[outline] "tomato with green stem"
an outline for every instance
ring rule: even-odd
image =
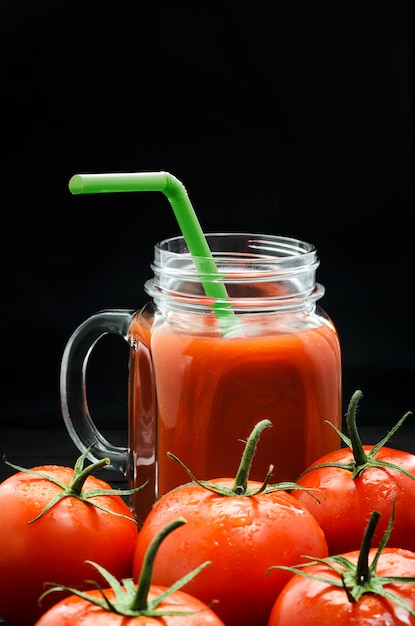
[[[380,515],[378,511],[374,511],[371,515],[359,550],[322,559],[313,559],[307,564],[289,569],[294,575],[279,595],[272,609],[267,626],[301,626],[314,624],[320,626],[399,626],[407,626],[415,624],[415,552],[398,548],[387,548],[386,545],[393,527],[394,512],[378,548],[372,548],[371,543]]]
[[[37,600],[43,592],[45,582],[58,577],[66,585],[85,584],[83,580],[97,574],[91,566],[85,563],[87,559],[99,562],[115,576],[121,578],[130,574],[138,531],[137,523],[123,497],[132,490],[115,490],[106,482],[94,476],[95,472],[110,462],[108,458],[84,467],[88,450],[77,459],[74,468],[55,465],[45,465],[27,469],[5,462],[18,471],[0,484],[0,616],[13,626],[32,626],[42,612]]]
[[[204,562],[168,588],[157,586],[151,584],[154,559],[161,544],[167,536],[186,522],[183,518],[177,518],[164,527],[153,540],[147,551],[137,585],[129,578],[119,581],[97,563],[92,563],[108,584],[104,590],[98,584],[91,590],[83,592],[77,589],[63,586],[54,586],[43,594],[41,601],[54,592],[64,591],[70,595],[56,604],[40,617],[35,626],[98,626],[155,626],[159,624],[166,626],[226,626],[210,607],[181,590],[182,586],[196,576],[206,567],[210,565],[209,561]]]
[[[198,480],[185,468],[192,480],[162,496],[154,505],[141,527],[133,562],[133,578],[138,576],[147,548],[160,529],[177,516],[182,514],[187,521],[186,526],[167,538],[155,559],[153,579],[155,584],[170,585],[186,571],[205,559],[212,560],[212,566],[185,585],[184,590],[205,602],[214,597],[219,601],[214,610],[228,626],[265,626],[269,612],[276,597],[291,575],[288,571],[276,571],[266,578],[267,568],[276,562],[287,565],[297,563],[303,554],[311,554],[321,558],[328,554],[325,537],[314,517],[286,490],[297,487],[293,482],[269,484],[272,466],[263,483],[249,480],[249,474],[258,440],[263,430],[273,424],[268,420],[263,420],[256,425],[247,441],[236,478],[218,478],[208,481]]]
[[[374,543],[379,542],[385,530],[392,508],[392,504],[396,499],[396,512],[394,525],[388,546],[415,550],[415,455],[385,445],[411,413],[407,412],[377,445],[363,445],[356,424],[356,415],[358,404],[362,396],[361,390],[356,390],[350,401],[346,417],[346,421],[349,437],[338,431],[332,424],[327,423],[338,432],[346,446],[336,451],[329,453],[317,460],[297,479],[297,483],[308,490],[297,490],[291,494],[308,509],[318,521],[325,534],[330,554],[337,554],[357,549],[372,511],[377,509],[382,516],[374,537]],[[320,494],[318,502],[306,492],[310,489],[317,489]]]

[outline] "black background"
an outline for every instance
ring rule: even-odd
[[[149,276],[154,242],[179,231],[166,198],[161,193],[71,197],[67,184],[76,172],[169,171],[185,184],[204,230],[240,230],[276,233],[305,239],[316,244],[321,262],[317,279],[327,287],[322,304],[337,326],[343,346],[344,405],[357,387],[364,391],[360,412],[362,423],[394,423],[407,409],[414,409],[413,218],[413,1],[341,3],[203,1],[103,1],[0,0],[1,92],[1,280],[2,284],[0,420],[7,426],[60,426],[59,363],[69,335],[86,317],[103,308],[139,308],[147,299],[142,285]],[[97,351],[90,401],[98,423],[117,428],[126,423],[126,345],[108,338]]]

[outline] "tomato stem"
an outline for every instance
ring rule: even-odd
[[[371,570],[369,567],[369,554],[375,530],[381,514],[377,511],[373,511],[364,533],[359,553],[359,556],[356,569],[356,585],[365,585],[370,582],[371,576]]]
[[[146,483],[138,487],[130,489],[113,489],[108,485],[107,489],[82,490],[88,477],[92,475],[100,469],[109,464],[109,458],[102,459],[84,468],[84,464],[88,454],[92,446],[89,446],[77,459],[74,466],[72,479],[70,483],[63,482],[45,471],[41,471],[34,469],[24,468],[9,462],[3,457],[5,463],[17,471],[40,477],[49,481],[60,487],[61,492],[51,499],[42,511],[34,518],[27,523],[32,524],[42,517],[61,500],[67,497],[73,497],[110,514],[120,517],[124,517],[136,523],[134,517],[113,511],[91,500],[99,496],[118,496],[122,497],[136,493],[145,487]],[[46,471],[49,466],[43,466]]]
[[[148,596],[152,578],[152,574],[156,555],[161,544],[164,540],[172,531],[186,523],[185,518],[178,518],[167,524],[159,533],[158,533],[150,544],[144,558],[143,564],[138,581],[137,591],[134,599],[129,608],[134,611],[142,611],[148,608]]]
[[[274,468],[271,464],[264,480],[260,486],[256,484],[251,488],[248,487],[251,466],[259,439],[264,429],[272,426],[272,422],[268,418],[257,423],[247,440],[237,473],[231,488],[223,484],[218,484],[212,481],[204,480],[199,480],[183,462],[171,452],[167,452],[167,456],[180,464],[191,480],[201,487],[218,495],[230,497],[239,497],[244,496],[249,497],[257,495],[261,493],[271,493],[277,491],[299,489],[307,491],[312,497],[318,500],[311,490],[305,488],[293,482],[282,482],[269,485]]]
[[[360,476],[370,467],[379,467],[397,471],[403,474],[412,480],[415,480],[415,476],[401,466],[392,463],[381,459],[375,458],[379,451],[388,443],[391,438],[412,412],[408,411],[403,416],[387,434],[384,438],[375,445],[366,453],[361,440],[356,423],[357,406],[362,396],[362,392],[358,389],[353,395],[349,403],[346,418],[346,423],[349,437],[338,429],[335,425],[326,420],[326,422],[340,437],[346,446],[352,451],[353,457],[353,461],[339,462],[330,461],[318,463],[309,467],[301,474],[299,478],[316,469],[327,467],[337,467],[351,472],[353,480]]]
[[[75,497],[80,495],[83,489],[85,483],[88,477],[94,474],[101,469],[110,463],[110,458],[105,458],[97,461],[87,466],[81,470],[75,471],[74,475],[69,488],[71,492]]]
[[[257,445],[260,437],[265,428],[270,428],[272,425],[272,421],[265,419],[256,424],[247,441],[236,476],[233,486],[232,491],[239,495],[243,495],[247,490],[249,477],[252,464]]]
[[[357,407],[363,394],[360,390],[356,390],[352,396],[348,406],[346,417],[346,423],[351,442],[355,463],[359,467],[364,465],[368,462],[368,458],[363,448],[363,445],[358,430],[356,422]]]

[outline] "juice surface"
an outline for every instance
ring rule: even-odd
[[[263,481],[270,465],[275,465],[271,482],[294,481],[305,468],[320,456],[340,446],[339,436],[323,420],[328,420],[341,429],[341,395],[340,391],[341,361],[337,333],[329,320],[301,331],[293,328],[271,334],[227,338],[211,335],[193,335],[164,323],[147,332],[148,349],[142,350],[142,358],[136,360],[134,378],[136,386],[134,396],[144,395],[145,421],[148,426],[157,421],[157,433],[153,430],[158,445],[158,496],[189,480],[185,472],[177,463],[165,455],[172,451],[200,479],[235,477],[243,452],[244,442],[258,421],[267,418],[274,424],[262,434],[252,466],[250,479]],[[143,422],[143,406],[139,410],[136,398],[133,410],[139,431]],[[153,396],[148,390],[149,385],[154,387]]]

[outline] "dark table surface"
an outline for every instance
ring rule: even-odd
[[[24,428],[0,427],[0,454],[5,456],[11,463],[25,467],[32,467],[47,464],[57,464],[72,467],[80,453],[64,427],[58,427],[53,429],[45,428]],[[123,475],[114,471],[105,469],[96,475],[113,485],[120,486],[126,485]],[[103,430],[102,434],[112,443],[116,445],[125,445],[126,437],[126,432],[122,430]],[[15,470],[0,462],[0,483]]]
[[[79,455],[79,452],[64,427],[56,429],[0,427],[0,452],[12,463],[26,467],[31,467],[43,464],[58,464],[72,466]],[[415,428],[414,417],[410,416],[390,440],[390,446],[411,452],[415,454]],[[383,424],[375,426],[358,426],[361,438],[363,443],[374,444],[384,437],[393,424],[387,425]],[[103,435],[116,445],[124,445],[126,440],[126,432],[122,430],[104,430]],[[108,483],[120,485],[125,483],[123,476],[118,473],[104,469],[100,474]],[[13,473],[12,469],[0,463],[0,482]]]

